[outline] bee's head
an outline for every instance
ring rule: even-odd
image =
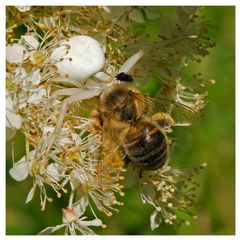
[[[110,116],[115,119],[115,120],[120,122],[131,123],[136,121],[137,115],[136,117],[137,111],[135,101],[134,91],[127,86],[129,85],[123,84],[117,84],[107,89],[101,94],[100,99],[99,111],[105,116]]]
[[[100,111],[105,112],[112,112],[122,108],[126,103],[126,102],[128,99],[128,94],[129,90],[126,85],[122,84],[117,84],[107,89],[101,94],[100,99]]]
[[[122,72],[118,74],[117,73],[116,78],[117,80],[125,82],[133,82],[133,77],[130,75],[124,72]]]

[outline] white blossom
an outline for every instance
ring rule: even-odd
[[[48,175],[53,183],[54,181],[57,182],[61,179],[60,177],[59,168],[59,164],[57,163],[50,163],[47,167],[46,171],[47,177]]]
[[[41,99],[47,95],[47,93],[46,89],[42,88],[38,88],[40,89],[37,89],[31,92],[31,94],[27,101],[28,103],[37,104],[41,101]]]
[[[24,79],[27,75],[26,70],[21,66],[22,67],[17,67],[12,70],[12,76],[11,80],[12,79],[14,83],[19,84],[23,83]],[[8,72],[8,76],[11,77],[9,74]]]
[[[28,50],[35,50],[37,49],[39,45],[39,41],[32,35],[23,35],[19,41],[19,43],[23,44],[21,45],[26,45],[27,48],[28,46]]]
[[[25,203],[27,203],[31,201],[33,199],[37,184],[34,183],[33,186],[29,192],[26,199]]]
[[[22,181],[26,179],[29,173],[30,168],[26,156],[23,156],[18,162],[14,164],[12,168],[9,171],[9,175],[10,173],[11,177],[17,181]]]
[[[26,12],[30,10],[31,8],[31,6],[14,6],[21,12]]]
[[[18,114],[13,102],[11,98],[9,97],[7,97],[6,102],[6,126],[11,129],[20,129],[22,125],[22,119],[20,115]]]
[[[150,216],[150,224],[151,230],[153,230],[159,227],[159,226],[161,222],[161,217],[159,217],[159,211],[155,210]]]
[[[7,45],[6,52],[6,58],[9,63],[22,63],[29,55],[26,48],[23,46],[17,43],[15,43],[11,45]]]
[[[91,226],[101,226],[103,225],[101,220],[97,218],[93,220],[86,220],[87,218],[83,215],[85,212],[87,205],[88,207],[88,202],[86,198],[85,197],[81,197],[79,201],[73,204],[73,206],[69,207],[66,208],[62,210],[63,214],[63,223],[59,225],[51,227],[48,227],[40,232],[39,234],[41,235],[46,234],[50,234],[62,228],[65,228],[65,234],[71,233],[70,234],[72,235],[76,235],[78,231],[82,234],[89,235],[94,235],[94,232],[88,227]]]

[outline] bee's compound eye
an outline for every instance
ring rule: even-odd
[[[117,80],[125,82],[133,82],[133,80],[132,76],[124,72],[122,72],[118,74],[117,73],[116,78]]]

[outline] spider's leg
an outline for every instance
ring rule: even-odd
[[[118,73],[125,72],[123,73],[128,73],[134,66],[142,57],[144,54],[143,50],[139,50],[139,51],[125,61],[121,67],[118,71]]]
[[[49,151],[51,148],[55,139],[56,134],[61,128],[68,105],[73,103],[76,102],[78,102],[87,99],[97,96],[101,93],[100,89],[89,89],[85,90],[74,88],[70,89],[64,89],[58,90],[58,91],[55,95],[55,97],[61,95],[66,95],[70,96],[65,99],[64,100],[62,104],[60,113],[54,130],[51,135],[45,155],[45,160],[47,156]]]

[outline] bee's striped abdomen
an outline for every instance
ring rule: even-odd
[[[131,127],[125,139],[124,145],[125,151],[128,157],[133,164],[145,170],[156,170],[164,165],[168,158],[168,146],[166,137],[162,131],[154,124],[149,122],[141,122],[136,124],[136,126]]]

